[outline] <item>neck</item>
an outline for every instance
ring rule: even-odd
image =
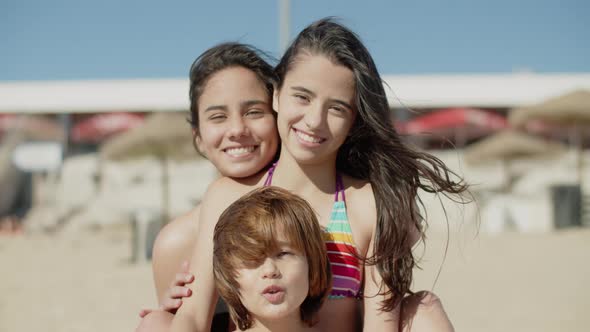
[[[311,164],[303,164],[296,161],[287,151],[285,147],[282,147],[281,154],[274,173],[272,184],[295,192],[300,194],[311,189],[318,190],[325,193],[333,193],[335,189],[336,169],[336,155],[335,157]]]

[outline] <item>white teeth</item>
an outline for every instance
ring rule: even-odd
[[[298,137],[302,140],[306,142],[313,143],[319,143],[321,142],[321,138],[317,138],[309,135],[300,131],[296,130],[296,133]]]
[[[226,152],[227,153],[233,156],[240,156],[251,152],[254,151],[255,147],[253,146],[249,146],[247,147],[229,148],[225,150]]]

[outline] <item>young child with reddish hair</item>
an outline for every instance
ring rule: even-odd
[[[316,314],[330,291],[332,276],[321,229],[314,211],[305,200],[278,187],[263,187],[244,196],[233,203],[222,213],[214,231],[213,269],[215,277],[215,285],[219,294],[228,305],[231,318],[240,331],[312,331],[317,320]]]

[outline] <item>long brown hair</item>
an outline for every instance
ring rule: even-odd
[[[407,293],[411,293],[412,271],[416,263],[411,251],[412,244],[412,234],[416,229],[424,239],[423,219],[416,205],[418,188],[430,193],[439,193],[461,199],[461,194],[467,190],[467,184],[439,159],[427,153],[416,151],[404,144],[391,124],[391,114],[381,78],[371,56],[359,37],[347,28],[328,17],[313,23],[301,32],[287,50],[276,68],[280,88],[288,72],[295,63],[297,56],[303,52],[325,56],[335,63],[345,66],[353,72],[356,86],[355,99],[358,114],[347,138],[339,150],[337,157],[337,169],[354,177],[367,180],[371,183],[375,198],[377,213],[376,229],[373,256],[364,258],[365,264],[376,265],[386,287],[381,286],[381,293],[388,298],[382,304],[381,310],[391,311],[398,305]]]

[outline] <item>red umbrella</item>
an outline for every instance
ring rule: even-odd
[[[396,128],[400,134],[410,135],[427,133],[439,138],[446,138],[453,137],[457,139],[457,145],[463,145],[466,140],[481,137],[508,127],[507,120],[502,116],[492,112],[473,108],[449,108],[431,112],[417,117],[406,122],[399,122],[395,124]]]
[[[36,140],[50,140],[59,141],[63,139],[63,129],[60,123],[50,116],[34,115],[0,114],[0,135],[7,134],[12,131],[25,133],[27,139]]]
[[[80,121],[73,126],[71,133],[71,139],[75,142],[90,142],[97,143],[115,134],[126,131],[143,123],[144,119],[143,115],[134,113],[106,113],[92,116]]]
[[[486,132],[496,131],[507,127],[507,121],[503,116],[487,111],[471,108],[450,108],[432,112],[424,115],[419,116],[409,121],[397,123],[396,127],[401,134],[416,134],[425,132],[436,133],[443,133],[462,128],[471,128]]]
[[[16,115],[10,114],[0,114],[0,134],[12,128],[16,125],[17,118]]]

